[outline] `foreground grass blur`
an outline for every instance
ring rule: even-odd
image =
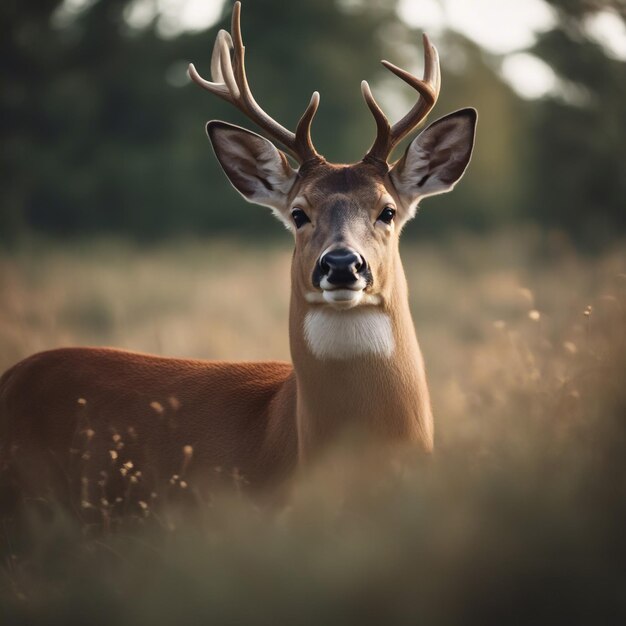
[[[1,538],[0,609],[3,623],[151,624],[184,623],[326,624],[347,622],[427,624],[512,623],[622,623],[626,612],[626,554],[622,535],[626,516],[626,391],[623,382],[626,360],[626,256],[619,246],[596,258],[581,257],[556,236],[546,240],[520,234],[483,239],[457,238],[440,245],[405,246],[403,258],[409,281],[415,322],[426,358],[436,420],[436,453],[427,460],[405,451],[394,459],[355,455],[349,447],[333,451],[322,464],[296,480],[288,506],[264,507],[232,493],[203,504],[202,519],[185,523],[173,506],[137,512],[121,529],[95,536],[57,510],[45,521],[35,517],[26,533],[17,537],[7,524]],[[147,251],[107,241],[68,249],[43,246],[0,259],[0,370],[33,351],[66,344],[105,344],[170,355],[236,359],[288,358],[287,326],[289,249],[253,247],[213,242],[174,244]]]

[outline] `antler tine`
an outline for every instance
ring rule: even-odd
[[[225,84],[207,81],[198,73],[193,63],[190,63],[188,69],[188,73],[193,82],[194,82],[204,89],[212,93],[233,104],[234,103]]]
[[[420,79],[408,72],[383,59],[382,64],[393,73],[416,90],[420,96],[415,104],[407,114],[391,127],[381,108],[376,102],[367,83],[363,80],[362,87],[362,93],[367,105],[374,116],[377,127],[377,134],[374,144],[363,160],[387,161],[395,146],[426,117],[435,104],[439,94],[441,82],[439,60],[437,50],[431,43],[425,33],[423,37],[424,51],[424,77]]]
[[[300,120],[295,134],[287,129],[271,117],[258,105],[251,92],[245,70],[245,49],[241,32],[241,2],[236,2],[233,9],[231,29],[232,35],[223,30],[218,33],[211,61],[211,72],[214,83],[207,81],[200,76],[192,63],[189,67],[189,75],[196,84],[234,105],[276,140],[281,143],[292,156],[301,163],[308,160],[321,158],[315,149],[310,136],[310,127],[319,104],[319,94],[315,91],[308,106]]]
[[[219,66],[226,86],[231,96],[234,103],[240,102],[241,95],[232,65],[231,52],[233,45],[231,37],[225,31],[221,31],[219,34],[215,44],[219,46]]]
[[[212,81],[216,83],[224,83],[224,78],[221,69],[221,48],[220,41],[222,32],[231,37],[225,32],[227,31],[220,30],[217,35],[212,54],[210,68]],[[231,44],[232,46],[232,39]]]
[[[303,158],[303,162],[314,159],[319,159],[320,157],[315,148],[311,136],[311,124],[319,106],[320,98],[319,92],[314,91],[308,106],[297,124],[295,136],[295,144],[296,150]]]
[[[363,97],[375,120],[377,128],[377,135],[374,143],[364,160],[369,159],[379,159],[386,161],[387,148],[390,135],[391,127],[389,122],[386,116],[374,98],[368,83],[365,79],[361,84],[361,89]],[[380,157],[376,155],[385,155]]]

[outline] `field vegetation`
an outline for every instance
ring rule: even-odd
[[[19,533],[4,515],[0,527],[0,624],[316,624],[618,624],[626,618],[626,410],[626,254],[619,244],[593,257],[580,254],[561,235],[522,231],[485,237],[453,236],[436,243],[409,243],[403,252],[415,323],[426,359],[436,421],[436,451],[427,459],[409,449],[388,457],[341,442],[321,463],[296,477],[284,502],[276,506],[249,499],[236,488],[201,504],[199,515],[190,520],[173,504],[149,503],[116,524],[81,523],[48,501]],[[143,249],[117,239],[67,245],[34,242],[0,258],[0,371],[31,352],[63,345],[109,345],[173,356],[236,359],[289,359],[287,328],[290,248],[283,245],[188,239]]]

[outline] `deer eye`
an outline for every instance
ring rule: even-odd
[[[396,210],[388,205],[382,211],[376,220],[382,222],[386,224],[391,224],[393,221],[396,214]]]
[[[298,208],[294,208],[291,213],[294,223],[297,229],[310,222],[309,218],[304,211]]]

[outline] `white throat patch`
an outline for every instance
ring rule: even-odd
[[[319,359],[346,359],[357,356],[369,354],[387,358],[391,356],[395,348],[395,343],[390,319],[387,314],[375,309],[367,307],[344,311],[339,311],[324,307],[314,309],[307,313],[304,322],[304,336],[307,344],[312,353]]]

